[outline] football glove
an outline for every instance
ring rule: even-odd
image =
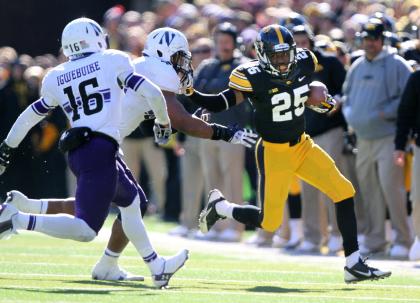
[[[3,141],[0,145],[0,175],[2,175],[3,174],[10,163],[10,161],[14,148],[13,148],[9,146]]]
[[[229,142],[233,144],[241,144],[245,146],[246,147],[250,148],[255,144],[258,137],[258,134],[254,133],[252,130],[244,128],[240,129],[237,129]]]
[[[251,130],[245,128],[241,128],[237,125],[229,126],[228,127],[213,123],[215,124],[211,124],[213,129],[213,133],[212,140],[223,140],[230,143],[235,144],[241,144],[249,148],[256,142],[258,135]]]
[[[334,110],[337,103],[334,99],[330,94],[328,94],[326,100],[322,102],[318,105],[307,105],[307,107],[316,112],[324,114],[328,113]]]
[[[204,121],[207,122],[210,120],[211,115],[209,111],[204,108],[200,107],[192,114],[195,117]]]
[[[167,144],[172,133],[171,125],[169,124],[165,125],[161,125],[161,124],[155,122],[154,125],[153,130],[156,144],[163,145]]]
[[[188,71],[183,79],[180,84],[179,94],[187,95],[188,96],[192,94],[194,90],[193,89],[193,71],[192,66],[189,71]]]

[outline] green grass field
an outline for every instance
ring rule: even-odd
[[[347,285],[343,281],[343,258],[320,256],[290,256],[273,249],[259,249],[241,244],[225,244],[196,241],[167,236],[164,232],[171,228],[170,224],[157,223],[155,219],[148,218],[146,223],[152,231],[151,237],[156,249],[162,254],[171,254],[183,247],[190,248],[190,258],[185,266],[171,281],[171,288],[164,290],[158,290],[153,287],[148,271],[132,246],[128,248],[121,260],[122,267],[134,273],[143,274],[147,279],[143,282],[112,282],[94,281],[90,279],[90,270],[101,254],[105,246],[109,228],[105,229],[93,243],[78,243],[70,241],[58,240],[35,233],[26,232],[7,241],[0,242],[0,302],[150,302],[163,303],[170,302],[179,303],[202,302],[216,303],[223,302],[359,302],[420,302],[420,267],[414,263],[393,261],[371,261],[376,265],[392,269],[394,275],[386,280]]]

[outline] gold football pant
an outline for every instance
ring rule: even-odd
[[[324,193],[334,202],[338,202],[354,196],[355,191],[351,183],[340,172],[335,165],[334,160],[307,135],[302,133],[301,141],[293,146],[289,146],[289,143],[271,143],[260,139],[256,146],[256,159],[259,176],[258,185],[258,200],[260,204],[262,212],[262,219],[261,224],[262,228],[268,231],[275,231],[280,225],[282,221],[284,208],[288,193],[294,176],[297,176],[306,182],[317,188]]]

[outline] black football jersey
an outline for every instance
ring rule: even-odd
[[[255,120],[256,130],[265,141],[277,143],[283,143],[291,141],[299,137],[305,131],[305,122],[304,118],[305,102],[309,95],[311,78],[317,64],[317,60],[313,53],[306,49],[298,49],[296,56],[297,61],[295,66],[287,79],[281,79],[271,75],[263,70],[259,64],[259,60],[255,60],[242,64],[232,71],[230,77],[229,88],[241,91],[241,92],[250,99],[255,109]]]

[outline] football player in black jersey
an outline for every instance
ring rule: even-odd
[[[308,49],[297,49],[292,35],[285,27],[275,24],[265,27],[260,31],[255,43],[258,59],[238,66],[230,75],[229,89],[215,95],[208,95],[192,90],[189,95],[191,101],[211,111],[221,111],[249,99],[255,108],[255,122],[257,132],[261,137],[256,146],[256,160],[259,174],[258,187],[258,198],[261,208],[250,206],[242,206],[228,202],[217,189],[210,191],[207,205],[200,215],[199,223],[201,231],[206,234],[218,219],[232,218],[244,224],[262,228],[273,233],[280,225],[282,220],[284,207],[292,178],[295,175],[322,191],[334,201],[338,225],[343,238],[343,245],[346,258],[346,265],[344,269],[344,280],[348,283],[384,278],[390,276],[391,272],[369,267],[360,257],[357,239],[357,231],[353,197],[355,193],[353,186],[339,171],[331,157],[305,134],[304,109],[308,107],[319,112],[327,113],[334,108],[335,102],[330,96],[316,106],[308,104],[312,88],[311,77],[317,65],[316,57]]]

